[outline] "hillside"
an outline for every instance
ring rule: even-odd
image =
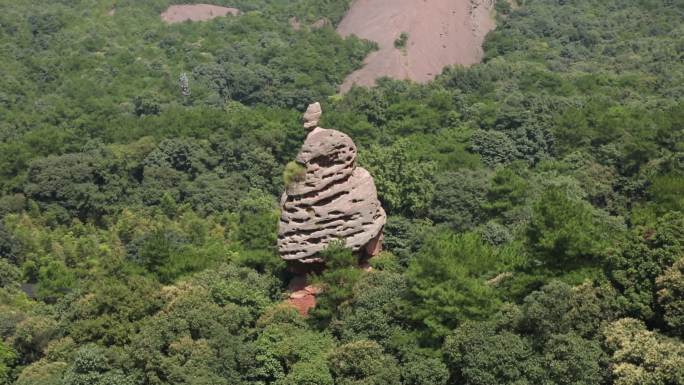
[[[496,27],[484,38],[482,59],[469,66],[448,66],[431,80],[380,79],[373,88],[357,87],[338,93],[345,80],[388,43],[395,52],[394,37],[378,47],[368,41],[338,33],[363,0],[201,0],[211,6],[240,9],[240,14],[169,24],[160,15],[178,2],[167,0],[0,0],[0,353],[0,385],[489,385],[493,384],[684,385],[684,3],[680,0],[529,0],[494,4]],[[419,49],[420,25],[404,39],[407,56]],[[319,263],[304,272],[283,257]],[[416,7],[397,19],[433,11]],[[340,233],[357,242],[334,242]],[[426,64],[438,59],[421,50]]]
[[[387,76],[398,80],[408,79],[424,83],[441,73],[444,67],[457,64],[462,65],[470,65],[479,62],[483,55],[482,44],[487,33],[494,27],[493,12],[493,3],[489,0],[461,0],[457,1],[441,0],[355,0],[336,30],[343,36],[354,35],[377,43],[379,48],[365,59],[362,68],[348,75],[341,87],[341,92],[346,92],[355,84],[362,86],[372,86],[376,78]],[[403,33],[405,42],[399,43]]]

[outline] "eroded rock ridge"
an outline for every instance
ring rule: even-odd
[[[386,219],[386,215],[378,200],[376,188],[372,177],[368,171],[356,165],[357,148],[349,136],[336,130],[318,127],[321,111],[319,103],[310,105],[304,116],[304,127],[310,131],[296,159],[297,163],[303,167],[303,175],[288,185],[281,199],[281,211],[278,244],[280,254],[283,259],[291,261],[297,260],[305,263],[322,261],[317,255],[331,242],[338,239],[343,240],[348,247],[355,251],[361,251],[370,256],[379,253],[383,227]]]

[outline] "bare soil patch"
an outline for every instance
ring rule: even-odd
[[[347,77],[341,87],[341,92],[347,92],[354,83],[361,86],[372,86],[377,78],[386,76],[398,79],[409,79],[423,83],[432,79],[441,72],[445,66],[457,64],[468,66],[479,62],[483,55],[482,44],[487,33],[495,27],[494,20],[492,16],[493,0],[355,0],[347,14],[337,28],[338,33],[345,37],[353,34],[359,37],[377,42],[380,50],[371,53],[364,61],[364,66]],[[408,35],[404,46],[395,47],[395,42],[403,32]]]
[[[160,15],[163,21],[169,24],[178,23],[186,21],[204,21],[219,17],[225,16],[229,14],[233,15],[237,15],[241,12],[238,9],[207,4],[194,4],[190,5],[172,5]]]

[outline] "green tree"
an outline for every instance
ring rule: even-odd
[[[127,367],[144,383],[158,383],[165,381],[178,384],[195,382],[225,385],[240,383],[244,375],[254,370],[255,354],[254,345],[239,332],[252,323],[259,310],[252,301],[257,297],[270,296],[262,290],[270,284],[270,280],[261,278],[253,270],[236,268],[232,266],[200,273],[182,286],[168,286],[164,291],[165,304],[162,310],[141,320],[137,325],[136,332],[124,349]],[[233,285],[233,289],[217,287],[220,283]],[[245,290],[245,284],[252,285],[251,290]],[[239,291],[234,285],[240,285]]]
[[[179,193],[182,202],[189,204],[196,213],[206,215],[238,212],[240,199],[249,191],[248,181],[242,176],[238,174],[230,174],[225,177],[221,177],[217,173],[211,172],[200,174],[194,181],[184,183]],[[166,196],[175,200],[175,198],[168,193]],[[163,208],[164,197],[163,196],[161,202]]]
[[[494,288],[486,283],[485,274],[495,272],[498,265],[502,267],[503,257],[497,250],[486,244],[476,235],[472,233],[457,235],[446,232],[442,232],[428,239],[423,247],[409,265],[408,273],[412,293],[414,297],[411,317],[420,322],[436,337],[442,337],[461,322],[468,319],[484,319],[496,309],[500,302]]]
[[[573,266],[578,266],[598,260],[608,247],[607,238],[608,228],[599,215],[588,203],[569,198],[566,193],[558,188],[551,188],[544,192],[534,206],[532,219],[527,230],[527,235],[530,248],[536,252],[549,266],[567,268]]]
[[[372,147],[369,151],[361,152],[361,164],[367,167],[373,177],[384,208],[391,214],[402,214],[415,216],[420,215],[426,211],[432,199],[434,188],[433,177],[435,166],[432,162],[418,160],[412,157],[411,147],[408,140],[400,140],[389,147]]]
[[[0,343],[0,383],[4,383],[8,380],[10,369],[13,365],[16,358],[16,354],[10,347],[5,345],[1,340]]]
[[[160,226],[147,233],[142,235],[128,245],[128,256],[134,261],[144,267],[149,271],[158,274],[163,281],[167,282],[174,277],[163,272],[165,268],[171,261],[174,255],[179,252],[182,243],[188,242],[182,235],[170,229],[165,229]]]
[[[48,260],[48,262],[40,266],[38,272],[38,296],[46,300],[53,300],[60,297],[76,286],[76,277],[74,271],[70,269],[61,260]]]
[[[71,337],[79,344],[83,344],[91,342],[100,343],[108,346],[115,345],[122,346],[130,342],[130,338],[134,333],[138,321],[157,312],[161,306],[161,299],[158,293],[159,286],[153,279],[134,276],[126,278],[125,282],[109,277],[93,282],[91,291],[81,296],[70,295],[63,298],[59,304],[61,322],[67,325],[66,329]]]
[[[659,213],[665,213],[668,211],[677,211],[684,212],[684,176],[672,173],[674,174],[663,175],[654,178],[652,184],[648,189],[648,194],[653,198],[654,205],[651,207]]]
[[[25,190],[27,197],[40,203],[45,207],[50,207],[50,204],[57,204],[67,210],[70,215],[83,219],[96,219],[109,212],[120,203],[126,200],[126,193],[130,183],[125,173],[126,165],[124,161],[117,159],[106,148],[82,153],[74,153],[38,159],[32,162],[29,167]]]
[[[435,230],[431,222],[426,220],[411,220],[401,216],[389,216],[385,225],[384,232],[384,247],[389,251],[396,255],[400,263],[405,266],[413,257],[417,251],[421,248],[424,241],[428,234]]]
[[[360,340],[342,345],[338,347],[329,354],[328,359],[329,366],[335,380],[335,384],[346,385],[374,385],[395,384],[400,383],[400,370],[398,365],[394,358],[384,353],[382,347],[376,342],[365,340]]]
[[[278,385],[333,385],[334,381],[326,364],[323,360],[310,362],[299,362],[293,365],[290,372],[285,378],[277,382]]]
[[[619,301],[629,316],[639,319],[660,323],[663,313],[657,310],[657,289],[655,280],[679,259],[684,251],[684,215],[675,212],[667,214],[657,219],[655,223],[635,227],[627,241],[621,244],[619,248],[609,255],[605,268],[606,274],[620,294]]]
[[[483,222],[486,214],[482,207],[485,203],[485,197],[489,187],[489,182],[487,173],[483,171],[460,170],[437,175],[435,182],[435,192],[433,201],[429,209],[430,218],[437,223],[445,223],[458,231],[471,230],[477,225]]]
[[[658,290],[657,295],[658,304],[664,311],[663,318],[672,331],[680,336],[684,335],[684,257],[677,261],[656,279],[656,285]]]
[[[63,376],[67,369],[68,364],[62,361],[50,362],[47,360],[40,360],[23,369],[19,374],[15,384],[22,385],[62,385]]]
[[[514,141],[505,134],[498,131],[494,131],[476,130],[471,137],[471,145],[470,149],[475,153],[480,155],[483,163],[491,167],[508,164],[522,156],[516,148]]]
[[[490,215],[495,216],[503,215],[506,218],[511,216],[510,212],[525,205],[528,196],[529,182],[521,176],[511,167],[497,169],[491,181],[491,185],[486,194],[486,199],[482,204],[482,208],[487,211]]]
[[[372,273],[363,275],[353,288],[351,306],[341,309],[339,318],[334,329],[340,336],[343,341],[351,341],[361,339],[370,339],[379,343],[387,349],[402,349],[402,344],[398,341],[404,339],[400,337],[410,332],[404,326],[410,321],[411,303],[407,301],[410,293],[408,280],[405,274],[401,274],[397,272],[377,270],[377,266]],[[413,339],[405,343],[413,348]],[[385,257],[379,256],[372,260]]]
[[[113,370],[106,350],[95,345],[83,345],[76,353],[73,365],[70,370],[65,373],[63,381],[64,385],[84,385],[88,384],[101,385],[131,385],[135,384],[135,380],[127,376],[120,370]]]
[[[307,384],[314,379],[319,378],[325,381],[331,376],[324,359],[334,346],[334,342],[329,334],[306,329],[302,326],[284,323],[273,323],[265,327],[260,333],[255,343],[257,369],[254,373],[254,377],[267,383],[288,384]]]
[[[634,319],[626,318],[614,322],[604,329],[605,341],[606,346],[611,353],[612,373],[615,385],[659,384],[675,384],[684,382],[684,346],[680,340],[672,339],[663,336],[654,331],[647,330],[643,322]]]
[[[402,366],[402,384],[407,385],[446,385],[449,378],[449,371],[445,364],[439,358],[425,357],[416,355],[408,358]]]
[[[506,330],[497,331],[494,325],[484,322],[466,321],[447,337],[443,347],[446,360],[452,374],[451,380],[455,382],[470,385],[511,384],[536,384],[542,381],[544,373],[540,357],[535,353],[530,342],[524,338]]]
[[[185,139],[167,139],[162,141],[158,144],[156,149],[149,153],[142,163],[144,166],[169,167],[173,169],[189,175],[190,177],[195,178],[198,174],[203,173],[217,165],[218,161],[216,155],[209,147],[208,143],[204,141],[191,140]]]
[[[19,363],[26,364],[36,361],[42,357],[48,344],[59,332],[57,322],[53,319],[47,316],[36,315],[38,316],[30,316],[22,320],[17,325],[11,338],[11,342],[14,350],[18,355]]]
[[[573,333],[585,338],[593,339],[605,323],[615,320],[620,313],[620,308],[616,298],[618,294],[609,285],[597,286],[587,283],[574,287],[557,280],[553,280],[542,288],[526,296],[521,307],[521,315],[519,328],[531,336],[539,343],[543,343],[555,335],[562,335]]]
[[[276,245],[277,224],[279,215],[274,198],[264,193],[252,189],[245,198],[240,201],[239,208],[240,221],[237,234],[238,238],[246,248],[274,250]]]
[[[5,259],[3,257],[0,261],[0,288],[16,286],[19,282],[21,277],[21,272],[19,268],[12,264]]]
[[[546,343],[543,350],[543,364],[550,383],[562,385],[587,385],[604,383],[609,378],[606,368],[607,359],[598,341],[585,339],[573,334],[553,335]]]
[[[0,257],[13,262],[19,262],[16,260],[20,245],[12,234],[7,230],[2,222],[0,222]]]
[[[146,94],[137,96],[133,98],[132,102],[134,107],[134,113],[140,117],[148,115],[159,115],[161,108],[161,104],[159,98],[159,96],[153,93],[146,93]]]
[[[354,255],[350,249],[347,249],[342,241],[336,241],[330,243],[320,255],[325,264],[325,270],[318,276],[314,278],[314,284],[320,286],[322,292],[317,298],[317,302],[316,306],[310,313],[317,321],[323,325],[327,324],[338,317],[342,307],[349,305],[345,303],[353,298],[353,288],[363,275],[363,271],[358,267],[358,257]]]

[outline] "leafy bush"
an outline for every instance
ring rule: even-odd
[[[655,280],[658,288],[658,303],[664,311],[664,319],[675,334],[684,335],[684,258],[677,261]]]
[[[426,211],[431,201],[435,189],[433,181],[435,166],[433,162],[421,161],[410,157],[410,142],[406,140],[400,140],[388,148],[374,147],[362,154],[362,165],[368,168],[374,178],[379,197],[385,209],[391,214],[402,214],[414,216],[420,215]]]
[[[412,312],[412,318],[421,323],[435,336],[442,337],[461,322],[471,319],[485,319],[499,306],[499,299],[494,288],[486,283],[486,275],[506,268],[511,262],[506,250],[499,250],[486,244],[474,233],[458,235],[442,232],[428,239],[422,248],[411,262],[407,273],[411,281],[411,289],[415,297]]]
[[[409,36],[407,32],[401,32],[399,36],[394,42],[394,47],[398,49],[402,49],[406,48],[406,46]]]
[[[0,341],[0,381],[5,382],[8,378],[10,372],[10,368],[14,363],[15,358],[16,360],[16,355],[10,347],[6,346]]]
[[[302,165],[294,161],[290,161],[285,167],[283,174],[283,181],[286,188],[294,183],[303,181],[305,177],[306,173],[306,168]]]
[[[323,292],[317,299],[317,305],[311,314],[318,322],[324,325],[331,321],[339,315],[343,305],[352,298],[353,290],[354,286],[362,276],[362,272],[358,267],[358,257],[352,254],[351,250],[346,248],[343,241],[335,241],[328,244],[326,248],[320,255],[325,264],[326,270],[314,279],[315,284],[321,287]]]
[[[594,261],[599,261],[608,246],[607,241],[608,226],[602,222],[598,213],[586,203],[581,201],[575,201],[567,196],[565,192],[555,187],[544,192],[534,207],[533,216],[527,232],[530,247],[539,253],[540,257],[551,266],[576,266],[583,263]]]

